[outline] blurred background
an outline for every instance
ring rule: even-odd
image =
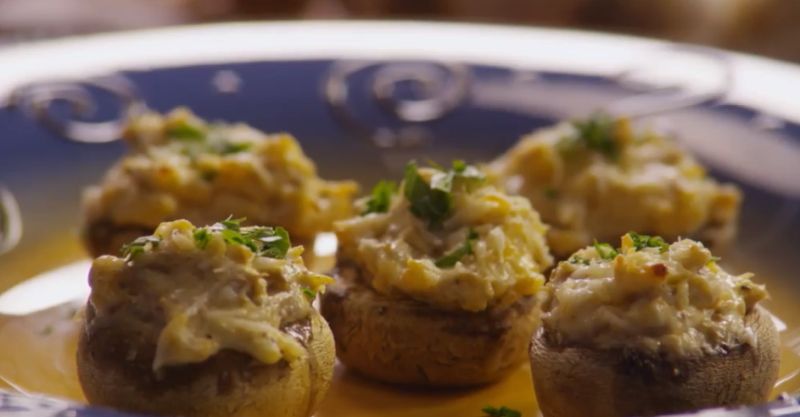
[[[240,20],[312,19],[408,19],[500,23],[586,29],[633,34],[717,46],[791,61],[800,62],[800,0],[0,0],[0,45],[63,36],[172,25]]]

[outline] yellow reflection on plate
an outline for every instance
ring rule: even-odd
[[[79,312],[87,290],[86,279],[89,262],[84,260],[58,268],[29,280],[0,296],[0,386],[26,392],[41,393],[85,402],[78,382],[75,367],[75,354],[80,323]],[[403,388],[372,382],[351,372],[341,365],[337,364],[333,383],[317,417],[362,416],[410,417],[453,416],[465,417],[482,416],[481,408],[488,405],[505,406],[519,410],[526,417],[538,416],[528,364],[524,364],[505,379],[495,384],[475,389],[443,390]],[[771,281],[758,277],[760,282],[766,281],[773,297],[766,306],[786,323],[781,322],[783,347],[780,377],[775,393],[799,391],[800,383],[800,328],[792,290],[781,291],[781,281]],[[309,263],[318,269],[330,268],[333,259],[327,255],[335,242],[327,241],[313,247],[323,255]],[[79,300],[70,303],[53,305],[60,302],[58,296]]]
[[[341,365],[337,364],[333,384],[317,416],[321,417],[396,416],[481,416],[481,408],[487,405],[505,405],[522,411],[524,416],[533,416],[536,409],[528,366],[522,366],[506,379],[496,384],[477,389],[447,390],[431,390],[402,388],[372,382],[348,371]],[[0,318],[0,362],[0,385],[27,392],[43,393],[84,402],[75,367],[75,354],[80,323],[79,304],[73,303],[59,306],[24,316],[5,316]]]

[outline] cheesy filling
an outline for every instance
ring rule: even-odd
[[[721,268],[708,249],[698,242],[686,239],[668,245],[661,239],[630,233],[623,236],[619,252],[606,244],[598,244],[578,251],[568,260],[559,263],[552,273],[543,293],[543,324],[545,329],[560,342],[602,348],[632,348],[681,356],[687,356],[718,352],[744,344],[755,345],[754,333],[745,325],[745,317],[767,294],[765,288],[752,282],[752,274],[732,275]]]
[[[406,296],[447,310],[481,311],[496,305],[509,305],[522,297],[534,295],[545,281],[541,271],[553,263],[545,242],[546,227],[525,198],[509,196],[486,183],[474,167],[461,166],[449,171],[431,168],[419,168],[411,163],[406,169],[406,176],[398,192],[377,192],[369,199],[360,201],[359,205],[366,210],[366,214],[336,223],[336,230],[340,244],[339,261],[357,266],[363,279],[380,293]],[[382,205],[375,202],[380,196],[384,199]]]
[[[562,124],[536,132],[522,139],[518,144],[487,167],[491,177],[507,192],[527,197],[549,226],[548,242],[554,253],[563,257],[591,243],[595,238],[601,241],[611,241],[630,230],[660,235],[669,240],[674,240],[681,236],[689,236],[718,245],[729,241],[734,237],[741,196],[734,185],[722,185],[707,176],[703,167],[671,139],[651,132],[634,133],[628,120],[596,116],[587,120]]]
[[[283,330],[285,325],[306,320],[313,311],[312,297],[333,279],[306,270],[301,257],[302,247],[289,247],[288,235],[280,229],[264,228],[241,228],[238,221],[230,220],[203,228],[197,228],[184,219],[160,224],[153,235],[138,239],[125,249],[126,257],[102,256],[94,261],[89,278],[92,291],[89,301],[95,312],[87,324],[87,332],[94,326],[130,326],[129,331],[143,336],[137,343],[156,344],[153,370],[168,366],[202,362],[224,348],[245,353],[264,363],[271,364],[283,360],[291,361],[306,354],[305,346]]]
[[[287,228],[292,235],[301,240],[311,240],[318,231],[331,230],[333,221],[352,215],[352,200],[357,192],[357,185],[351,181],[335,182],[319,179],[313,162],[306,157],[296,140],[288,134],[268,135],[242,124],[206,123],[185,109],[177,109],[167,115],[147,114],[132,121],[127,129],[126,138],[132,151],[112,167],[101,185],[87,190],[84,201],[89,221],[101,220],[127,226],[141,226],[152,230],[162,221],[184,218],[196,224],[205,225],[232,214],[247,218],[254,224],[279,224]]]

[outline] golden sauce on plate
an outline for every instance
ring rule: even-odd
[[[482,416],[481,409],[488,405],[509,407],[521,411],[523,416],[538,416],[528,363],[526,363],[503,380],[495,384],[475,389],[443,390],[401,388],[372,382],[346,370],[342,365],[337,364],[333,384],[316,416],[320,417],[349,416],[424,417],[435,416]],[[76,374],[75,355],[80,320],[78,316],[81,302],[60,305],[23,316],[0,316],[0,388],[46,394],[85,402]],[[775,393],[800,391],[800,356],[789,347],[800,344],[800,319],[792,302],[793,292],[782,288],[780,281],[766,279],[756,274],[757,282],[766,282],[773,298],[764,305],[784,322],[788,329],[781,333],[783,345],[781,371]],[[37,256],[19,251],[13,255],[35,264]],[[330,258],[315,261],[318,268],[330,266]]]

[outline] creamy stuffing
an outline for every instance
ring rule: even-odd
[[[140,344],[156,344],[154,370],[168,366],[202,362],[225,348],[245,353],[264,363],[271,364],[283,360],[291,361],[306,354],[305,347],[285,330],[285,326],[306,321],[313,312],[312,300],[333,278],[307,271],[301,256],[303,247],[291,247],[288,234],[281,228],[255,227],[241,227],[239,220],[229,219],[208,227],[198,228],[185,220],[161,223],[153,235],[140,238],[125,247],[123,257],[106,255],[98,258],[93,263],[89,279],[92,290],[89,302],[92,313],[87,315],[87,332],[98,326],[127,326],[133,333],[141,335]]]
[[[502,189],[528,198],[550,228],[547,241],[555,254],[562,258],[596,239],[603,241],[614,240],[631,229],[659,235],[670,240],[683,236],[690,236],[715,245],[725,244],[734,236],[741,197],[738,188],[729,184],[720,184],[706,175],[705,169],[670,138],[651,132],[634,132],[628,120],[597,116],[584,120],[562,124],[536,132],[522,139],[516,146],[487,166],[490,176]]]
[[[101,185],[88,189],[83,200],[89,222],[106,221],[122,226],[136,226],[153,229],[162,221],[184,218],[196,224],[205,225],[232,214],[248,218],[254,224],[281,224],[298,239],[311,240],[318,231],[331,230],[333,221],[352,215],[352,200],[357,192],[357,185],[351,181],[334,182],[320,179],[313,163],[303,152],[296,140],[287,134],[268,135],[242,124],[207,123],[193,115],[189,110],[181,108],[166,115],[146,114],[131,121],[125,137],[132,150],[111,168]]]
[[[717,260],[703,244],[689,239],[683,239],[669,245],[660,238],[630,233],[622,236],[622,245],[618,250],[607,244],[596,244],[578,251],[567,260],[557,264],[543,292],[543,327],[557,342],[602,348],[632,348],[681,356],[699,355],[721,351],[744,344],[756,345],[754,333],[745,325],[745,318],[767,294],[763,285],[754,284],[752,274],[732,275],[718,265]]]
[[[397,191],[391,183],[381,182],[375,189],[371,197],[361,200],[362,215],[336,223],[336,230],[340,245],[339,265],[354,264],[365,281],[380,293],[409,297],[444,309],[480,311],[496,305],[508,305],[524,297],[534,295],[544,283],[542,271],[553,263],[545,242],[546,227],[526,199],[507,195],[488,184],[477,169],[457,161],[452,169],[418,168],[413,162],[407,166],[405,178]]]

